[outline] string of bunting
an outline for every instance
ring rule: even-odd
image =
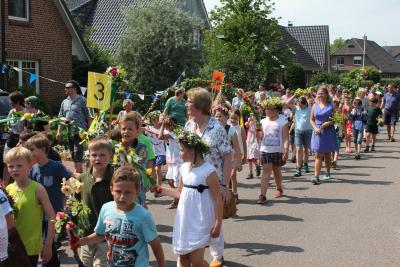
[[[23,72],[29,74],[29,83],[31,84],[37,80],[39,78],[41,78],[47,80],[51,82],[62,84],[63,84],[64,86],[65,82],[63,82],[52,79],[39,75],[37,75],[28,71],[22,69],[14,66],[13,65],[12,69],[18,72]],[[2,70],[1,70],[3,74],[6,73],[8,73],[9,69],[9,66],[5,64],[2,66]]]

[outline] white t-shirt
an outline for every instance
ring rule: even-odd
[[[148,135],[151,139],[154,149],[155,154],[156,156],[165,155],[166,153],[165,142],[157,137],[157,135],[149,132],[147,132]],[[158,131],[161,129],[157,129],[153,126],[148,127],[153,131]]]
[[[179,148],[178,139],[174,132],[166,130],[164,130],[164,134],[166,135],[170,135],[170,137],[167,142],[166,153],[166,163],[169,164],[180,164],[182,160],[181,159],[179,151]]]
[[[8,229],[7,224],[5,218],[5,216],[11,212],[12,212],[12,209],[9,204],[6,196],[3,191],[0,190],[0,262],[5,260],[8,256],[7,250],[8,246]]]
[[[262,139],[261,144],[260,151],[267,153],[283,153],[284,148],[283,147],[283,128],[288,122],[284,115],[280,115],[276,120],[272,121],[267,117],[261,121],[262,128],[264,135]]]

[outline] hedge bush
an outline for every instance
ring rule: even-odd
[[[400,85],[400,78],[382,78],[380,81],[380,82],[382,85],[386,85],[392,83],[397,84],[395,85]]]

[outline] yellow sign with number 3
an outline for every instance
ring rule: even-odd
[[[87,101],[87,107],[95,108],[101,110],[106,110],[110,108],[111,94],[111,88],[112,80],[110,76],[106,74],[102,74],[93,72],[88,72],[88,78]]]

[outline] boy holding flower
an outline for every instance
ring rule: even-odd
[[[110,141],[103,139],[98,139],[90,142],[88,147],[89,155],[90,171],[80,175],[77,179],[84,183],[81,193],[82,202],[90,208],[91,212],[89,216],[89,227],[86,232],[86,234],[94,233],[93,232],[100,214],[101,207],[108,202],[113,201],[113,197],[110,190],[111,179],[114,171],[114,169],[109,162],[112,160],[114,147]],[[101,242],[93,245],[85,245],[81,247],[80,254],[80,258],[85,266],[107,266],[107,257],[106,253],[108,248],[106,242]]]

